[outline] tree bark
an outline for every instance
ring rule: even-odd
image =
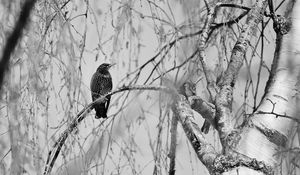
[[[257,160],[265,162],[265,164],[274,168],[278,164],[279,156],[278,151],[282,149],[287,149],[289,136],[292,130],[296,129],[295,125],[299,120],[296,114],[297,104],[298,104],[297,100],[299,85],[300,55],[299,57],[300,31],[300,3],[299,1],[294,5],[293,22],[291,31],[285,35],[277,34],[281,42],[278,42],[279,54],[277,65],[272,67],[276,68],[274,78],[273,76],[266,93],[254,115],[251,116],[245,127],[240,135],[240,142],[238,143],[236,151],[249,157],[254,158]],[[239,167],[230,171],[226,174],[260,174],[262,173],[243,167]],[[291,11],[293,4],[291,1],[287,8],[287,11]],[[292,14],[287,14],[287,20]]]

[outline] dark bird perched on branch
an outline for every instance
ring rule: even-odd
[[[112,80],[111,76],[109,72],[110,67],[114,65],[115,64],[111,64],[103,63],[97,69],[97,70],[92,77],[90,85],[91,93],[93,102],[94,101],[102,95],[104,95],[108,93],[112,90]],[[103,102],[96,103],[93,108],[94,108],[96,112],[96,116],[95,117],[96,119],[101,118],[106,118],[107,116],[107,112],[109,105],[111,96],[109,95],[110,96],[106,96],[106,100]]]

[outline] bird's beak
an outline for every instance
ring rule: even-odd
[[[115,63],[111,64],[108,66],[108,70],[109,69],[113,66],[117,64]]]

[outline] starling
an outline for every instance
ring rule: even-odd
[[[112,80],[111,76],[109,72],[109,68],[115,64],[111,64],[103,63],[97,69],[97,70],[92,77],[90,85],[91,93],[93,102],[94,101],[102,95],[104,95],[108,93],[112,90]],[[105,97],[107,100],[103,102],[97,103],[95,104],[93,108],[95,109],[96,113],[95,119],[103,118],[106,118],[107,116],[107,112],[109,105],[111,96],[109,95]]]
[[[195,96],[196,94],[196,85],[193,83],[189,82],[185,82],[180,88],[180,93],[181,93],[187,98],[191,96]],[[202,132],[206,134],[209,132],[210,127],[210,123],[206,120],[205,120],[201,129],[201,133]]]
[[[180,93],[181,93],[187,98],[191,96],[195,96],[196,94],[196,85],[190,82],[184,82],[180,89]]]

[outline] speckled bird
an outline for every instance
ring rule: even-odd
[[[184,95],[187,98],[191,96],[195,96],[196,94],[196,85],[193,83],[189,82],[185,82],[180,88],[180,94],[181,92],[183,96]],[[210,123],[206,120],[205,120],[201,129],[202,132],[206,134],[209,132],[210,127]]]
[[[102,95],[104,95],[108,93],[112,90],[112,80],[110,72],[109,74],[109,69],[115,64],[111,64],[103,63],[98,67],[96,71],[93,75],[91,81],[90,86],[92,98],[93,102],[94,101]],[[97,119],[102,118],[106,118],[107,116],[107,111],[109,106],[111,95],[107,96],[106,97],[107,100],[104,102],[96,103],[94,106],[95,112],[96,110],[96,114],[95,118]]]

